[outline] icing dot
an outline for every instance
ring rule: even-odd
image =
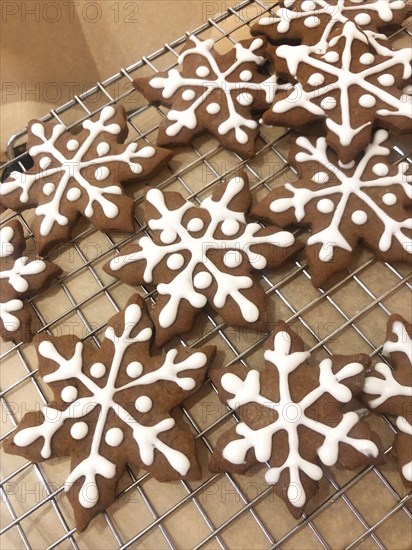
[[[113,427],[108,430],[105,435],[105,441],[109,446],[114,447],[118,447],[122,442],[124,438],[124,435],[122,430],[121,429],[117,427]]]
[[[323,57],[324,60],[328,63],[332,63],[332,64],[336,63],[339,59],[339,55],[337,52],[331,51],[332,52],[327,52]]]
[[[166,229],[162,231],[160,235],[160,240],[165,244],[170,244],[175,241],[176,237],[177,237],[176,232],[170,231],[172,230],[166,230]]]
[[[363,94],[359,99],[359,103],[362,107],[367,108],[371,108],[375,106],[376,105],[376,101],[375,97],[370,94]]]
[[[197,274],[196,274],[193,280],[193,283],[196,289],[205,289],[209,287],[212,283],[212,277],[210,273],[206,272],[201,272]]]
[[[79,199],[81,195],[81,191],[79,188],[75,187],[73,187],[68,190],[66,195],[68,200],[72,202],[73,202]]]
[[[378,77],[378,81],[382,86],[389,87],[394,85],[395,83],[395,79],[393,75],[389,74],[383,74]]]
[[[55,186],[53,183],[49,182],[43,186],[43,192],[46,196],[50,196],[54,191],[55,190]]]
[[[245,70],[240,73],[240,79],[245,82],[247,82],[251,80],[253,76],[251,71],[247,70]]]
[[[305,26],[309,28],[315,28],[319,26],[321,22],[320,18],[316,16],[312,16],[305,18],[304,23]]]
[[[127,375],[131,378],[137,378],[142,374],[143,370],[143,365],[139,362],[137,361],[133,361],[127,366],[126,371]]]
[[[315,173],[312,178],[313,183],[322,184],[328,183],[329,179],[329,175],[325,172],[320,171],[320,172]]]
[[[316,6],[313,0],[304,0],[301,5],[301,10],[305,12],[312,11],[316,9]]]
[[[135,407],[138,411],[142,413],[146,413],[150,411],[152,407],[152,400],[147,396],[141,396],[135,400]]]
[[[322,199],[317,203],[317,207],[318,211],[325,214],[330,213],[334,210],[335,207],[333,201],[329,199]]]
[[[372,172],[373,170],[374,174],[380,177],[382,177],[386,176],[389,172],[389,168],[386,164],[382,163],[376,163],[372,168]]]
[[[362,54],[359,60],[361,64],[366,65],[371,65],[374,63],[375,59],[374,55],[370,53],[366,53]]]
[[[49,157],[43,157],[39,162],[40,168],[43,170],[47,169],[51,164],[52,163],[52,159]]]
[[[383,203],[388,206],[392,206],[396,204],[397,202],[397,198],[395,194],[391,193],[385,193],[382,198]]]
[[[316,86],[320,86],[324,83],[325,79],[325,77],[320,73],[313,73],[308,79],[308,83],[309,85],[314,87]]]
[[[166,263],[170,270],[179,270],[184,264],[184,256],[178,253],[175,253],[168,257],[168,258]]]
[[[190,101],[194,99],[196,95],[195,91],[189,89],[184,91],[183,90],[182,97],[185,101]]]
[[[190,220],[187,225],[187,229],[191,232],[197,232],[202,230],[204,226],[204,223],[202,219],[200,218],[194,218]]]
[[[99,157],[106,155],[110,150],[110,145],[106,142],[102,142],[97,145],[97,152]]]
[[[102,363],[96,363],[91,366],[90,373],[92,377],[97,378],[101,378],[105,375],[106,371],[106,366]]]
[[[100,166],[102,167],[98,167],[95,172],[95,176],[96,180],[101,181],[107,179],[110,174],[110,169],[104,166]]]
[[[228,252],[224,255],[223,260],[224,264],[229,268],[234,268],[239,266],[242,262],[242,256],[239,251],[237,251],[233,250]]]
[[[71,403],[75,401],[77,397],[78,393],[77,387],[73,386],[66,386],[61,392],[61,397],[63,401],[67,403]]]
[[[77,150],[79,146],[79,142],[78,141],[74,139],[70,139],[67,143],[67,148],[69,151],[73,151]]]
[[[80,440],[85,438],[89,430],[89,428],[86,422],[77,422],[72,425],[72,426],[70,430],[70,433],[73,438],[73,439]]]
[[[331,110],[335,108],[337,104],[337,103],[336,99],[331,96],[327,96],[322,100],[320,105],[322,109],[327,110]]]
[[[213,115],[219,113],[221,109],[221,107],[218,103],[214,102],[211,103],[206,106],[206,110],[209,114]]]
[[[354,211],[351,217],[353,223],[357,225],[361,225],[365,224],[368,218],[366,212],[365,212],[361,210],[356,210],[358,211]]]
[[[359,25],[363,26],[367,25],[371,22],[371,18],[369,14],[365,13],[361,13],[355,16],[355,22]]]
[[[252,94],[245,92],[246,93],[239,94],[236,99],[237,99],[238,103],[243,106],[248,106],[252,104],[253,102],[253,98]]]
[[[196,70],[196,75],[199,77],[203,78],[209,76],[210,72],[209,68],[208,67],[203,65],[204,66],[199,66]]]
[[[239,230],[240,227],[238,221],[233,219],[227,219],[222,223],[222,227],[221,228],[224,235],[228,236],[232,236],[236,234]]]

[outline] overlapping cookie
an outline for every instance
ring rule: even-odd
[[[412,339],[412,327],[401,316],[394,314],[388,318],[386,341],[383,347],[383,354],[389,359],[392,369],[385,363],[381,362],[376,364],[373,369],[365,378],[364,391],[365,400],[371,410],[395,416],[398,433],[395,438],[394,448],[393,452],[397,458],[398,467],[407,490],[412,490]]]
[[[282,0],[273,13],[266,14],[250,29],[253,35],[265,35],[272,41],[276,43],[299,40],[307,45],[316,45],[318,50],[327,45],[330,36],[336,25],[343,24],[349,20],[355,22],[362,30],[382,31],[399,27],[402,23],[412,12],[412,3],[402,0]]]
[[[307,242],[306,253],[313,284],[320,287],[332,274],[348,267],[357,243],[361,241],[369,247],[377,258],[387,261],[411,261],[412,247],[412,213],[410,209],[412,194],[412,174],[408,162],[402,162],[394,166],[388,163],[390,147],[386,130],[378,130],[364,153],[357,161],[345,166],[338,159],[336,154],[328,148],[325,138],[309,138],[293,135],[289,161],[298,171],[298,180],[275,189],[254,207],[252,214],[260,219],[265,219],[284,227],[297,223],[310,226],[311,234]]]
[[[212,370],[210,375],[217,388],[221,401],[237,412],[240,422],[222,434],[218,440],[211,460],[210,469],[215,472],[225,471],[243,473],[256,463],[269,463],[265,476],[266,481],[274,486],[275,492],[283,499],[291,513],[296,517],[300,516],[310,498],[316,494],[318,483],[324,474],[320,465],[333,466],[338,463],[349,469],[381,462],[382,452],[379,440],[355,411],[342,412],[343,407],[361,392],[364,379],[364,370],[370,363],[368,355],[335,355],[321,361],[318,367],[308,362],[311,353],[304,351],[303,341],[284,322],[279,322],[268,339],[264,354],[266,365],[263,371],[251,370],[239,363],[228,368]]]
[[[402,91],[411,79],[412,48],[393,50],[385,36],[362,32],[351,20],[343,25],[336,26],[325,49],[320,51],[315,46],[311,47],[304,45],[293,46],[285,44],[271,49],[278,76],[298,81],[291,90],[277,94],[273,106],[261,116],[266,125],[277,125],[312,131],[312,124],[318,121],[324,124],[328,143],[336,152],[341,162],[348,165],[370,144],[374,127],[383,127],[397,134],[410,132],[412,127],[412,97]]]
[[[101,112],[84,122],[82,131],[77,136],[66,131],[64,125],[30,121],[27,148],[34,161],[34,166],[25,173],[13,172],[0,186],[0,204],[17,212],[35,207],[36,216],[31,226],[39,251],[43,254],[57,243],[68,240],[77,218],[82,215],[89,219],[101,230],[133,231],[133,200],[125,194],[119,182],[146,180],[166,163],[171,157],[171,151],[151,146],[138,147],[136,143],[124,144],[128,131],[124,109],[120,104],[103,108]]]
[[[153,235],[140,238],[139,243],[127,246],[110,262],[104,267],[106,271],[121,280],[133,285],[149,283],[156,285],[158,295],[153,313],[156,330],[156,344],[160,346],[175,335],[191,330],[196,315],[208,303],[220,314],[226,323],[233,326],[248,327],[252,323],[255,330],[267,331],[266,294],[253,271],[279,266],[304,246],[290,233],[272,225],[264,228],[256,223],[248,223],[245,218],[251,206],[251,197],[246,174],[242,173],[215,187],[212,196],[205,199],[198,208],[177,193],[151,189],[146,192],[145,203],[145,220]]]
[[[32,337],[31,326],[31,316],[24,304],[24,299],[48,287],[51,282],[59,276],[61,268],[51,262],[36,257],[31,258],[23,254],[26,246],[22,227],[19,221],[13,220],[0,227],[0,257],[1,261],[0,274],[0,330],[2,338],[7,341],[12,340],[26,342],[30,341]]]
[[[285,89],[285,85],[278,85],[276,76],[266,76],[261,69],[266,60],[265,55],[266,38],[258,38],[242,41],[226,54],[222,55],[214,51],[214,43],[212,39],[202,40],[192,34],[189,38],[178,59],[179,69],[175,68],[152,77],[139,78],[134,81],[135,86],[151,103],[163,105],[170,108],[165,119],[160,123],[158,145],[172,147],[186,145],[191,142],[194,137],[207,131],[214,135],[225,148],[251,158],[255,152],[255,143],[258,133],[258,115],[270,106],[278,89]]]
[[[129,301],[125,309],[110,319],[101,348],[97,351],[74,336],[50,337],[40,342],[37,348],[40,374],[53,391],[54,401],[39,411],[27,413],[17,428],[4,442],[5,451],[38,462],[54,457],[71,456],[71,472],[64,484],[74,511],[78,531],[84,530],[92,518],[109,506],[115,499],[117,483],[129,464],[145,469],[160,481],[201,478],[201,471],[197,460],[193,436],[178,427],[169,412],[198,388],[215,353],[214,345],[195,350],[181,347],[172,349],[163,355],[152,356],[150,350],[153,328],[142,299],[136,294]]]

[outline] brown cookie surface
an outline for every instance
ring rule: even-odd
[[[195,137],[207,131],[215,136],[224,147],[246,157],[252,157],[255,152],[255,143],[258,133],[258,113],[262,113],[272,103],[277,90],[286,86],[278,86],[276,76],[266,76],[261,69],[266,60],[265,55],[266,39],[260,37],[240,42],[233,47],[229,52],[222,55],[214,50],[214,40],[201,40],[193,34],[188,40],[178,59],[179,69],[174,68],[151,77],[135,79],[134,85],[151,103],[163,105],[170,108],[165,119],[160,123],[158,145],[170,147],[186,145]]]
[[[256,463],[269,463],[269,468],[265,475],[266,482],[274,485],[274,490],[284,501],[291,513],[296,517],[300,516],[310,498],[317,493],[317,485],[323,474],[319,461],[329,467],[339,463],[348,469],[381,462],[380,441],[355,411],[342,412],[342,407],[362,390],[364,378],[364,368],[369,365],[369,357],[365,355],[338,355],[325,359],[317,366],[308,363],[310,353],[304,351],[304,345],[300,337],[283,322],[278,322],[274,332],[268,338],[264,353],[265,365],[263,372],[251,370],[239,363],[224,369],[211,370],[210,376],[217,388],[221,401],[237,412],[240,422],[219,437],[212,457],[210,467],[212,471],[243,473]]]
[[[26,246],[22,227],[19,221],[13,220],[0,227],[0,257],[1,261],[0,274],[0,329],[2,338],[7,341],[15,340],[16,341],[28,342],[32,339],[31,324],[31,315],[24,305],[24,299],[47,288],[50,283],[60,275],[62,269],[51,262],[35,257],[30,257],[23,255]]]
[[[74,511],[77,530],[83,531],[94,516],[109,506],[115,499],[117,483],[129,463],[145,469],[161,482],[182,479],[199,479],[201,472],[197,459],[193,435],[178,428],[170,411],[196,390],[203,381],[207,368],[215,353],[214,345],[199,349],[179,348],[170,350],[167,354],[153,356],[150,350],[153,326],[141,296],[135,295],[129,301],[125,309],[110,319],[101,348],[97,351],[74,336],[52,337],[39,342],[37,350],[40,374],[53,391],[54,401],[39,411],[26,414],[15,431],[6,438],[4,445],[7,453],[19,455],[36,462],[56,457],[71,456],[71,471],[64,485]]]
[[[36,215],[32,227],[39,252],[43,254],[56,244],[68,240],[77,218],[81,215],[91,220],[100,230],[114,230],[133,231],[133,200],[125,194],[120,182],[146,180],[167,162],[171,156],[171,151],[150,146],[139,148],[136,143],[124,144],[128,131],[124,108],[120,105],[105,106],[101,112],[83,123],[81,132],[75,136],[59,124],[45,123],[36,120],[29,122],[27,150],[34,161],[34,166],[25,173],[13,172],[0,186],[0,204],[15,211],[21,211],[35,207]]]
[[[205,198],[198,208],[177,193],[151,189],[146,193],[145,220],[153,235],[141,237],[138,244],[130,245],[104,267],[106,271],[121,280],[133,285],[149,283],[156,285],[158,295],[153,313],[156,330],[156,342],[159,346],[174,336],[190,330],[197,314],[208,302],[230,326],[248,327],[252,322],[256,330],[267,331],[266,294],[252,271],[278,266],[303,247],[290,232],[284,231],[273,225],[265,228],[256,223],[248,223],[245,217],[251,206],[251,196],[246,174],[242,173],[215,187],[212,196]]]
[[[393,50],[384,35],[365,34],[352,22],[337,26],[326,47],[319,51],[316,46],[299,45],[295,46],[285,44],[271,49],[277,73],[281,77],[297,80],[291,90],[277,94],[273,106],[261,116],[265,124],[285,126],[297,129],[308,128],[317,120],[324,124],[328,143],[337,153],[342,163],[349,164],[370,143],[374,127],[383,127],[397,134],[409,133],[412,127],[412,98],[403,92],[411,77],[412,48]]]
[[[397,458],[398,467],[407,490],[412,490],[412,339],[412,325],[399,315],[395,314],[388,318],[386,340],[383,347],[383,354],[389,359],[392,369],[385,363],[381,362],[376,364],[373,369],[366,377],[363,391],[365,399],[370,409],[377,412],[388,414],[396,417],[396,426],[398,431],[395,440],[393,452]]]
[[[412,220],[410,206],[412,177],[409,164],[405,161],[393,166],[387,163],[391,148],[386,130],[378,130],[363,155],[350,165],[343,165],[328,146],[325,138],[308,138],[293,134],[289,160],[298,172],[298,180],[275,189],[253,208],[252,215],[258,218],[263,218],[284,227],[297,223],[310,226],[312,233],[307,242],[306,253],[313,284],[321,287],[332,274],[348,267],[357,244],[360,240],[369,247],[377,258],[387,261],[411,261],[412,247]]]
[[[300,41],[308,45],[320,45],[327,42],[336,25],[344,23],[349,20],[354,22],[364,30],[379,31],[399,27],[402,23],[412,12],[412,5],[411,1],[395,0],[361,0],[355,2],[351,0],[300,0],[282,0],[272,13],[265,14],[251,29],[252,35],[265,35],[272,41],[276,43],[288,41]]]

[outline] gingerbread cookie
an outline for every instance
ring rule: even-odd
[[[240,42],[228,53],[221,55],[214,51],[214,40],[203,40],[191,35],[178,59],[180,71],[175,68],[152,77],[135,79],[134,85],[151,103],[163,105],[171,109],[160,125],[159,130],[158,145],[170,147],[187,145],[194,137],[207,131],[214,135],[224,147],[247,157],[252,157],[255,152],[255,143],[258,133],[258,118],[254,114],[261,113],[270,106],[278,89],[285,89],[285,85],[279,86],[275,75],[269,77],[262,72],[261,68],[266,60],[264,56],[266,39],[258,38]]]
[[[328,44],[329,38],[336,25],[343,24],[349,20],[354,22],[364,30],[379,31],[399,27],[402,23],[412,12],[412,3],[401,0],[338,0],[283,0],[272,14],[266,14],[251,29],[252,34],[265,35],[272,41],[276,43],[291,41],[300,41],[307,45],[316,45],[319,51]]]
[[[274,485],[275,492],[283,499],[292,515],[299,518],[309,499],[317,492],[317,485],[323,475],[318,461],[329,467],[338,463],[349,469],[381,462],[380,442],[365,421],[361,420],[355,411],[342,412],[342,407],[361,391],[364,379],[364,368],[369,365],[369,357],[365,355],[338,355],[322,360],[318,366],[308,364],[310,353],[304,351],[304,344],[300,337],[283,322],[279,322],[268,339],[264,356],[267,365],[263,371],[251,370],[239,363],[228,368],[212,370],[210,375],[217,388],[221,401],[237,412],[241,421],[221,435],[217,442],[211,461],[210,467],[213,472],[227,472],[244,473],[254,464],[267,462],[270,466],[265,475],[266,482]]]
[[[339,162],[335,153],[328,148],[325,138],[311,138],[292,136],[292,146],[290,152],[290,163],[297,169],[299,178],[294,184],[289,183],[273,191],[262,201],[256,205],[252,213],[256,217],[275,222],[283,227],[296,223],[310,226],[312,233],[307,242],[306,255],[314,286],[321,286],[332,274],[348,267],[355,247],[359,240],[366,244],[374,253],[376,257],[385,261],[410,261],[412,252],[412,216],[406,207],[411,205],[412,191],[412,177],[409,164],[403,161],[397,165],[389,165],[387,159],[391,151],[386,130],[378,130],[373,137],[373,141],[356,163],[346,166]]]
[[[242,173],[215,187],[213,194],[197,207],[177,193],[151,189],[147,191],[145,219],[154,236],[143,236],[137,244],[129,245],[105,267],[106,271],[121,280],[133,285],[149,283],[156,285],[158,295],[153,313],[156,330],[156,344],[160,346],[174,336],[190,330],[198,312],[208,303],[220,314],[226,323],[233,326],[248,327],[252,323],[256,330],[267,331],[266,294],[252,271],[278,266],[303,246],[296,242],[293,235],[274,226],[263,227],[256,223],[247,223],[245,217],[252,203],[246,174]]]
[[[265,112],[262,117],[265,124],[286,126],[297,129],[305,128],[317,121],[324,122],[328,143],[337,153],[342,163],[349,164],[370,143],[374,126],[384,127],[398,134],[410,132],[412,121],[412,98],[402,91],[411,77],[412,48],[392,50],[388,41],[381,35],[366,34],[350,21],[342,26],[337,26],[325,51],[318,52],[317,47],[282,45],[272,49],[276,70],[279,76],[298,80],[291,91],[278,93],[271,109]]]
[[[40,291],[47,288],[51,282],[59,276],[62,271],[59,267],[51,262],[36,257],[32,259],[23,255],[26,246],[22,227],[19,221],[13,220],[0,227],[0,256],[1,260],[0,277],[0,326],[2,338],[7,341],[29,342],[32,338],[31,325],[31,316],[29,312],[24,306],[23,299],[35,294]]]
[[[71,456],[71,472],[64,484],[74,511],[77,530],[83,531],[94,516],[108,507],[115,499],[117,483],[129,463],[149,471],[157,480],[200,479],[201,471],[197,460],[193,436],[177,427],[175,420],[170,415],[170,411],[196,390],[204,379],[207,367],[216,352],[213,345],[196,350],[182,347],[172,349],[165,355],[151,356],[150,343],[153,333],[152,324],[142,299],[136,294],[129,301],[125,310],[114,316],[109,322],[101,348],[97,351],[73,336],[49,337],[38,344],[39,373],[53,390],[54,402],[45,406],[42,410],[26,414],[15,431],[4,440],[5,451],[38,462],[54,457]]]
[[[69,240],[71,230],[79,215],[87,216],[100,230],[114,230],[133,231],[133,199],[124,194],[120,181],[145,181],[170,159],[172,152],[150,146],[139,147],[136,143],[124,144],[128,131],[124,109],[120,104],[106,107],[91,119],[84,122],[82,131],[76,136],[66,131],[64,125],[30,121],[27,148],[35,166],[25,173],[15,171],[0,186],[0,204],[19,212],[36,206],[36,214],[32,228],[40,253],[44,253],[56,243]]]
[[[412,491],[412,339],[412,327],[399,315],[394,314],[388,318],[386,341],[383,347],[383,354],[388,357],[393,368],[392,370],[386,363],[381,362],[375,365],[373,369],[366,377],[364,387],[365,400],[370,408],[374,411],[395,416],[398,432],[396,436],[393,451],[397,459],[399,470],[406,488]]]

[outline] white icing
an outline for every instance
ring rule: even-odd
[[[86,120],[82,127],[90,133],[80,145],[75,139],[67,141],[68,150],[77,150],[69,159],[57,148],[56,143],[65,133],[65,126],[58,124],[53,127],[50,138],[46,138],[45,126],[39,123],[32,125],[31,132],[39,140],[40,144],[31,147],[29,153],[34,159],[39,155],[50,155],[54,160],[54,167],[42,169],[43,158],[39,162],[40,170],[33,173],[22,173],[14,171],[0,187],[0,196],[5,196],[20,189],[20,202],[24,204],[31,200],[30,192],[35,183],[44,178],[52,178],[56,181],[54,191],[50,193],[51,200],[37,206],[36,215],[42,218],[40,226],[40,235],[44,237],[50,234],[55,224],[66,226],[69,219],[61,213],[62,203],[65,199],[76,203],[82,194],[88,199],[82,213],[87,217],[94,217],[94,203],[99,203],[101,212],[110,220],[118,216],[118,208],[110,199],[110,195],[122,195],[123,191],[118,184],[103,186],[92,183],[85,178],[86,168],[96,166],[95,176],[98,181],[104,181],[109,175],[107,164],[121,162],[127,164],[131,174],[139,174],[144,170],[138,159],[150,158],[156,154],[155,148],[148,146],[137,151],[137,143],[128,144],[122,152],[109,155],[104,153],[108,148],[107,142],[102,141],[97,144],[97,157],[85,160],[90,154],[90,150],[103,133],[118,135],[121,130],[120,125],[109,122],[115,114],[115,108],[108,106],[101,111],[98,121]],[[50,185],[47,190],[51,190]]]
[[[143,370],[143,365],[138,361],[132,361],[127,367],[126,372],[129,377],[133,378],[137,378],[142,374]]]
[[[371,16],[365,13],[361,13],[361,14],[356,15],[354,19],[357,24],[361,26],[365,26],[369,24],[371,21]]]
[[[391,332],[395,335],[396,339],[394,342],[390,340],[386,341],[383,347],[383,355],[388,356],[393,353],[399,353],[404,354],[407,360],[410,373],[409,379],[411,383],[409,386],[401,384],[397,381],[391,368],[385,363],[381,362],[375,365],[374,371],[382,376],[379,378],[372,374],[365,379],[363,391],[368,395],[375,396],[368,403],[371,408],[381,407],[380,411],[392,413],[392,407],[385,411],[385,403],[393,398],[404,397],[404,411],[410,410],[412,403],[412,341],[403,322],[395,319],[390,326]],[[396,421],[396,425],[398,430],[410,436],[410,455],[412,459],[412,426],[403,415],[401,409]],[[408,481],[412,481],[412,460],[401,465],[402,474]]]
[[[376,83],[373,78],[383,74],[389,76],[387,71],[402,71],[403,80],[409,80],[411,73],[412,48],[393,50],[383,44],[385,38],[370,31],[363,32],[350,20],[343,27],[339,34],[326,43],[323,59],[319,59],[320,42],[313,46],[292,46],[284,44],[276,48],[276,55],[286,61],[291,76],[297,77],[300,64],[333,78],[332,83],[317,86],[309,91],[304,87],[305,82],[298,82],[287,97],[275,102],[272,107],[273,113],[284,114],[295,108],[302,108],[316,118],[325,118],[328,131],[337,139],[342,147],[348,147],[363,130],[370,125],[375,118],[385,121],[386,117],[400,117],[412,121],[412,100],[410,96],[398,97]],[[371,58],[369,54],[361,54],[360,59],[365,64],[364,70],[358,71],[357,53],[361,44],[368,44],[369,48],[381,57],[369,66]],[[360,108],[369,109],[375,108],[379,100],[379,108],[369,115],[371,121],[357,125],[356,119]],[[364,92],[360,98],[357,107],[353,104],[355,100],[350,91],[353,86],[359,88]],[[340,41],[344,41],[345,46],[339,64],[338,53],[333,50]],[[332,101],[330,94],[333,89],[335,97]]]
[[[258,125],[251,115],[240,114],[237,109],[237,105],[252,106],[255,97],[261,96],[265,99],[268,106],[273,102],[277,89],[286,89],[287,85],[277,85],[277,76],[273,75],[263,81],[260,74],[253,74],[249,69],[241,70],[242,66],[254,63],[257,69],[264,64],[265,58],[253,53],[263,46],[263,41],[259,38],[254,39],[247,49],[240,44],[235,45],[235,60],[230,66],[221,69],[218,61],[213,52],[214,41],[210,39],[203,41],[194,35],[189,38],[193,43],[193,47],[186,49],[179,57],[178,62],[182,67],[186,59],[192,55],[201,56],[208,64],[196,67],[196,77],[184,76],[175,68],[169,70],[166,77],[157,76],[150,80],[149,84],[152,88],[162,90],[162,98],[171,99],[178,90],[185,89],[183,93],[184,99],[192,102],[185,109],[179,104],[179,110],[172,108],[167,115],[167,119],[171,123],[166,130],[166,134],[170,137],[176,136],[185,128],[193,130],[198,126],[197,109],[202,105],[210,115],[215,115],[221,112],[223,107],[225,114],[224,120],[220,122],[217,131],[222,137],[232,131],[237,142],[245,145],[249,140],[249,136],[245,129],[256,130]],[[213,100],[217,88],[221,91],[222,105]],[[233,92],[237,92],[236,101],[233,96]],[[192,89],[189,97],[187,88]],[[208,67],[212,67],[212,74]],[[239,73],[239,77],[232,76]]]
[[[95,363],[91,366],[90,371],[90,373],[93,378],[99,379],[103,377],[106,373],[106,366],[102,363]]]
[[[362,210],[358,210],[353,212],[351,217],[352,221],[355,225],[364,225],[368,220],[367,214],[363,211]]]
[[[309,76],[308,81],[307,81],[310,86],[320,86],[324,84],[325,78],[321,73],[314,73]]]
[[[42,190],[43,190],[43,192],[46,196],[50,196],[55,190],[55,186],[53,183],[49,182],[48,182],[46,183],[45,183]]]
[[[274,229],[272,234],[257,236],[262,227],[256,223],[247,224],[244,213],[231,210],[229,205],[243,190],[246,182],[240,177],[234,177],[229,181],[221,198],[217,201],[207,198],[199,206],[208,211],[211,220],[201,237],[196,237],[185,228],[182,221],[186,212],[193,209],[192,203],[186,201],[179,209],[171,210],[167,207],[165,195],[158,189],[150,189],[146,195],[146,201],[158,211],[160,218],[148,220],[150,230],[159,231],[163,245],[157,245],[148,235],[139,240],[140,251],[114,258],[109,265],[115,273],[127,265],[143,261],[145,266],[143,278],[146,283],[153,283],[153,270],[165,257],[185,251],[190,252],[189,259],[182,270],[173,274],[173,278],[170,282],[157,284],[158,294],[171,297],[158,316],[160,327],[167,328],[174,324],[182,300],[187,300],[193,308],[200,309],[206,305],[208,299],[197,290],[209,288],[213,279],[216,283],[216,290],[212,304],[217,308],[223,308],[229,296],[238,307],[243,319],[249,322],[254,322],[259,318],[260,312],[254,303],[243,295],[242,290],[253,287],[253,279],[248,276],[222,272],[208,256],[208,250],[228,251],[233,250],[242,251],[250,265],[256,269],[262,269],[267,265],[264,257],[257,258],[251,247],[263,243],[276,247],[289,247],[295,242],[291,233]],[[217,238],[216,233],[219,227],[227,237],[223,239]],[[193,277],[197,266],[202,267],[202,272]],[[170,240],[162,238],[166,230]]]
[[[382,198],[383,203],[388,206],[392,206],[396,204],[397,202],[397,198],[395,194],[393,193],[385,193]]]
[[[225,254],[223,258],[224,263],[227,267],[231,268],[235,268],[241,265],[242,261],[242,256],[239,251],[230,251]]]
[[[73,386],[66,386],[61,392],[61,397],[63,401],[67,403],[71,403],[75,401],[77,398],[78,394],[78,390]]]
[[[84,439],[88,433],[89,429],[88,424],[85,422],[81,421],[73,424],[70,430],[70,434],[74,439],[79,440]]]
[[[372,65],[375,61],[375,57],[373,54],[369,53],[363,53],[359,59],[362,65]]]
[[[200,218],[192,218],[188,223],[187,227],[188,231],[192,232],[196,232],[201,231],[204,227],[204,223],[202,219]]]
[[[292,390],[289,383],[289,375],[301,368],[311,368],[304,364],[310,354],[306,352],[291,352],[291,338],[287,332],[282,331],[275,333],[273,350],[267,350],[264,355],[266,361],[279,372],[279,402],[274,402],[263,394],[260,382],[260,373],[256,370],[250,370],[245,380],[230,372],[224,374],[221,379],[222,388],[233,396],[226,401],[233,410],[249,403],[255,403],[270,410],[270,419],[276,418],[267,425],[257,430],[250,428],[246,422],[241,422],[236,425],[236,432],[239,437],[226,445],[223,450],[223,458],[234,464],[244,464],[247,452],[252,448],[258,462],[267,462],[272,456],[275,435],[280,432],[285,432],[288,439],[288,454],[283,464],[269,469],[265,476],[267,482],[273,484],[277,483],[282,473],[287,469],[289,476],[288,499],[292,505],[299,508],[305,505],[306,497],[300,475],[303,471],[307,476],[316,481],[320,480],[323,474],[321,469],[317,464],[302,457],[300,451],[299,430],[301,426],[320,434],[324,437],[322,444],[317,450],[318,457],[327,466],[335,466],[339,457],[339,444],[346,444],[369,457],[377,457],[379,452],[376,445],[370,440],[352,438],[348,434],[359,421],[358,415],[354,411],[344,413],[338,425],[334,427],[305,415],[305,411],[327,393],[340,403],[347,403],[353,398],[351,390],[342,382],[364,371],[361,363],[347,363],[337,373],[333,373],[331,359],[324,359],[319,366],[318,386],[311,390],[298,402],[292,401]]]
[[[318,211],[325,214],[333,212],[333,211],[335,207],[333,201],[329,199],[322,199],[317,203],[317,207]]]
[[[378,77],[378,81],[380,85],[387,87],[390,87],[394,85],[395,83],[395,79],[393,75],[389,74],[383,74]]]
[[[39,344],[38,353],[43,357],[56,363],[57,369],[43,377],[47,384],[77,379],[80,395],[75,397],[72,385],[65,387],[61,394],[71,403],[63,411],[46,404],[42,411],[43,422],[39,425],[22,429],[15,434],[14,443],[21,448],[29,446],[40,438],[42,442],[40,453],[44,459],[52,457],[52,438],[67,420],[81,419],[99,406],[99,413],[95,422],[86,427],[84,422],[75,422],[71,428],[71,434],[74,439],[83,439],[89,431],[93,430],[89,449],[85,451],[82,447],[81,458],[66,480],[64,489],[68,490],[77,480],[82,480],[82,485],[78,496],[80,505],[86,508],[93,508],[99,501],[98,475],[108,479],[114,478],[116,471],[116,465],[102,455],[101,443],[104,439],[108,445],[117,446],[121,444],[124,434],[120,428],[107,426],[108,414],[116,415],[118,421],[124,424],[130,432],[143,463],[148,466],[152,465],[155,457],[155,451],[162,454],[171,467],[184,477],[190,467],[190,461],[183,453],[167,445],[157,436],[175,427],[175,420],[169,417],[149,426],[142,424],[127,410],[119,403],[119,398],[115,399],[121,392],[142,386],[144,388],[159,381],[167,381],[176,385],[184,391],[192,391],[196,385],[195,380],[188,374],[181,376],[183,372],[200,369],[206,365],[207,357],[204,353],[194,352],[182,361],[175,362],[178,353],[178,349],[172,349],[166,354],[160,367],[138,377],[123,385],[117,385],[118,376],[123,367],[124,355],[131,346],[142,343],[146,346],[152,335],[152,329],[147,327],[142,329],[138,326],[142,313],[141,309],[136,303],[128,306],[124,312],[124,330],[119,336],[118,327],[107,326],[105,337],[113,343],[113,353],[105,386],[100,388],[91,377],[86,375],[83,369],[83,342],[77,342],[72,356],[67,359],[63,357],[52,342],[44,341]],[[154,406],[149,398],[144,395],[135,400],[139,405],[139,413],[143,414]],[[139,353],[139,349],[135,347],[135,353]]]
[[[49,157],[44,157],[40,159],[39,164],[40,168],[43,170],[47,169],[51,164],[52,163],[52,159]]]
[[[119,447],[122,442],[124,438],[124,434],[122,430],[121,429],[117,427],[113,427],[108,430],[105,435],[105,441],[109,446],[114,447]]]
[[[24,304],[21,300],[14,299],[4,302],[0,302],[0,318],[3,324],[4,329],[9,332],[13,332],[19,329],[21,325],[19,318],[13,314],[23,309]]]
[[[135,408],[141,413],[145,413],[149,412],[152,408],[152,400],[147,396],[141,396],[136,400],[135,404]]]
[[[383,207],[387,204],[382,198],[382,204],[378,204],[373,194],[369,194],[369,189],[380,187],[387,189],[402,189],[407,199],[412,199],[412,176],[407,174],[410,166],[405,162],[400,163],[393,169],[394,173],[390,177],[388,165],[373,159],[376,157],[389,156],[390,150],[384,143],[389,137],[385,130],[379,130],[375,134],[372,142],[367,148],[362,158],[351,170],[349,174],[341,171],[341,166],[336,166],[329,160],[326,139],[320,137],[313,146],[306,137],[299,137],[295,143],[302,149],[296,156],[296,161],[303,164],[303,174],[305,162],[314,162],[333,173],[338,183],[314,190],[303,187],[296,187],[289,183],[285,183],[285,189],[294,195],[290,197],[277,199],[270,204],[270,210],[275,213],[284,212],[290,208],[294,209],[295,217],[298,222],[304,218],[306,206],[313,200],[318,204],[325,198],[332,197],[335,204],[332,217],[324,224],[324,229],[311,235],[307,242],[309,246],[318,243],[322,245],[319,255],[321,261],[329,262],[333,259],[335,247],[350,251],[352,247],[347,241],[340,228],[341,222],[348,215],[346,210],[349,199],[352,195],[363,202],[367,210],[372,212],[381,222],[382,230],[378,246],[382,252],[388,251],[394,240],[400,244],[407,254],[412,254],[412,238],[402,230],[412,228],[412,218],[396,219]],[[351,218],[356,225],[366,224],[365,212],[357,211]],[[370,166],[377,177],[368,179],[364,176]]]
[[[167,260],[167,267],[172,270],[179,270],[184,264],[184,258],[182,254],[176,253],[170,256]]]
[[[10,256],[15,250],[13,245],[11,241],[13,240],[14,236],[14,230],[9,226],[5,226],[0,229],[0,258],[4,258]]]
[[[329,176],[327,172],[321,171],[316,173],[315,173],[312,179],[313,182],[319,184],[325,184],[329,182]]]

